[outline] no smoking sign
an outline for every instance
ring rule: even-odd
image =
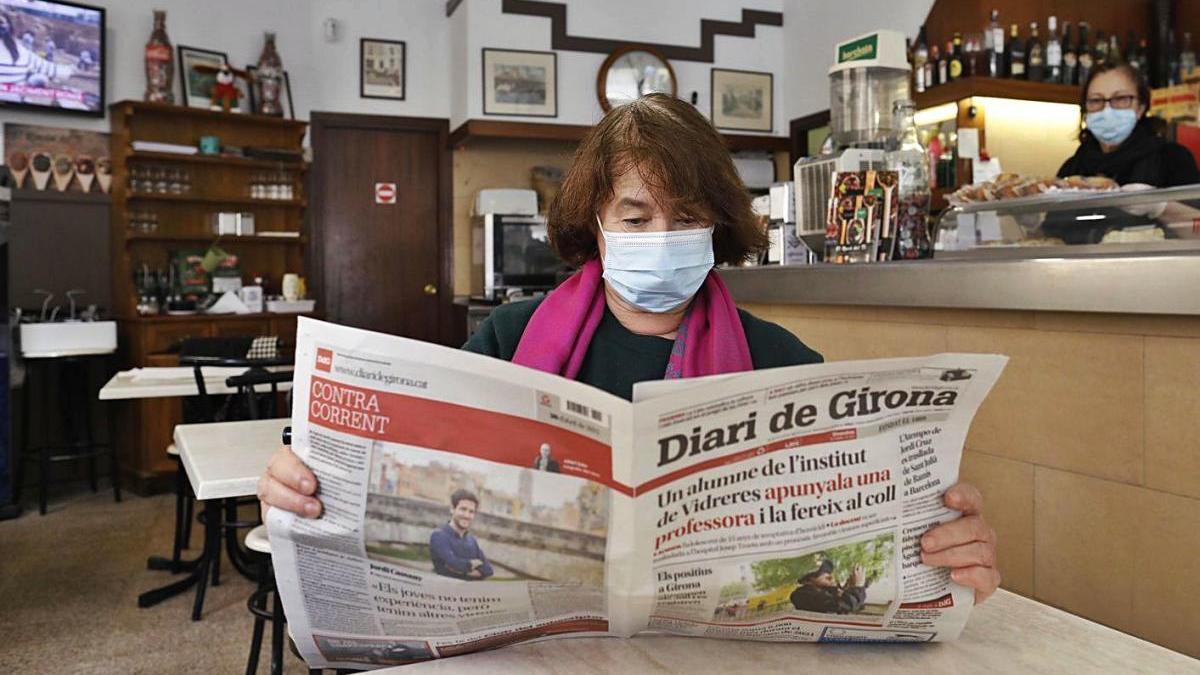
[[[376,204],[396,204],[396,183],[375,183],[374,191]]]

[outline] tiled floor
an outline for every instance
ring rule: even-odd
[[[86,493],[52,502],[47,516],[39,516],[35,508],[14,520],[0,522],[0,664],[5,673],[244,673],[252,625],[245,603],[254,585],[236,573],[227,562],[222,568],[222,584],[208,591],[202,621],[191,622],[190,611],[194,594],[190,592],[148,609],[137,608],[137,595],[171,580],[169,573],[146,570],[146,557],[170,552],[173,516],[173,495],[142,498],[128,493],[120,504],[103,487],[97,495]],[[307,673],[303,663],[291,654],[285,655],[286,673]],[[265,645],[258,672],[266,673],[269,659]],[[200,543],[200,525],[193,530],[193,556]]]

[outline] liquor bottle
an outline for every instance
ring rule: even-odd
[[[948,65],[948,74],[951,81],[957,80],[964,76],[964,65],[963,42],[962,37],[960,33],[955,33],[952,45],[952,49]]]
[[[1098,66],[1106,64],[1109,60],[1109,46],[1110,44],[1103,31],[1097,30],[1096,35],[1096,40],[1093,55],[1094,66]]]
[[[1168,44],[1167,50],[1168,70],[1167,74],[1168,82],[1168,86],[1174,86],[1180,83],[1179,70],[1179,60],[1180,56],[1178,46],[1175,38],[1174,29],[1167,32]]]
[[[926,36],[926,29],[923,24],[920,29],[916,44],[914,45],[912,58],[914,78],[914,88],[917,93],[924,92],[927,87],[926,72],[925,67],[929,57],[929,53]]]
[[[147,81],[144,99],[151,102],[174,103],[173,87],[174,61],[172,45],[166,32],[165,25],[166,12],[162,10],[154,10],[154,27],[145,48],[145,72]]]
[[[1026,79],[1026,74],[1025,66],[1026,54],[1025,47],[1019,37],[1019,28],[1017,24],[1012,24],[1010,28],[1010,38],[1006,47],[1006,55],[1005,59],[1008,76],[1013,79]]]
[[[1148,42],[1146,38],[1139,40],[1136,56],[1137,69],[1147,77],[1149,77],[1149,70],[1150,68],[1148,50]]]
[[[998,9],[991,9],[991,20],[985,33],[985,44],[987,63],[987,75],[994,78],[1006,76],[1004,59],[1005,49],[1005,40],[1004,31],[998,20],[999,14]]]
[[[1048,36],[1045,50],[1046,80],[1053,83],[1060,83],[1062,79],[1062,65],[1063,57],[1062,48],[1057,35],[1057,20],[1056,16],[1049,16],[1047,23]]]
[[[937,77],[937,65],[939,58],[939,51],[937,45],[933,45],[930,49],[928,59],[924,65],[924,78],[926,89],[929,89],[939,84]]]
[[[1133,30],[1127,31],[1127,41],[1124,59],[1127,63],[1136,69],[1140,67],[1137,51],[1137,42],[1135,34]]]
[[[939,84],[944,84],[949,81],[948,76],[948,71],[949,61],[953,46],[951,42],[946,43],[945,51],[940,56],[938,61],[937,78]]]
[[[1108,59],[1113,63],[1119,64],[1124,62],[1118,39],[1114,31],[1109,37]]]
[[[1082,86],[1086,83],[1095,64],[1092,48],[1089,42],[1089,36],[1088,34],[1090,26],[1087,22],[1080,22],[1079,27],[1078,66],[1078,70],[1076,78],[1077,83]]]
[[[1038,36],[1038,25],[1036,21],[1030,23],[1031,34],[1028,45],[1026,65],[1027,78],[1031,81],[1043,81],[1045,77],[1045,65],[1046,65],[1044,48]]]
[[[900,128],[903,132],[898,149],[889,153],[887,159],[888,168],[898,172],[897,207],[898,216],[895,232],[885,232],[884,236],[890,235],[895,239],[890,251],[894,259],[916,259],[929,257],[932,253],[928,228],[931,193],[931,174],[928,154],[920,142],[914,119],[915,105],[910,101],[897,101],[893,108],[893,119],[902,121]]]
[[[1197,64],[1197,58],[1192,46],[1192,34],[1186,31],[1183,35],[1183,43],[1179,58],[1179,68],[1180,72],[1179,77],[1180,82],[1184,82],[1188,80]]]
[[[1073,85],[1077,84],[1076,76],[1078,69],[1078,55],[1072,42],[1071,35],[1071,24],[1068,22],[1064,22],[1062,51],[1063,53],[1063,66],[1061,83],[1068,85]]]

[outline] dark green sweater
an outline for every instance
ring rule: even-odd
[[[607,307],[583,363],[577,380],[630,400],[635,382],[663,379],[674,342],[664,338],[634,334],[621,325]],[[759,369],[823,362],[823,358],[782,327],[755,317],[749,313],[739,309],[740,318],[745,332],[754,368]],[[467,350],[511,361],[526,326],[541,299],[498,306],[463,347]]]

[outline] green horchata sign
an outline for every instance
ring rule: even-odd
[[[838,57],[838,63],[876,59],[878,54],[878,34],[872,34],[850,42],[845,43],[839,46]]]

